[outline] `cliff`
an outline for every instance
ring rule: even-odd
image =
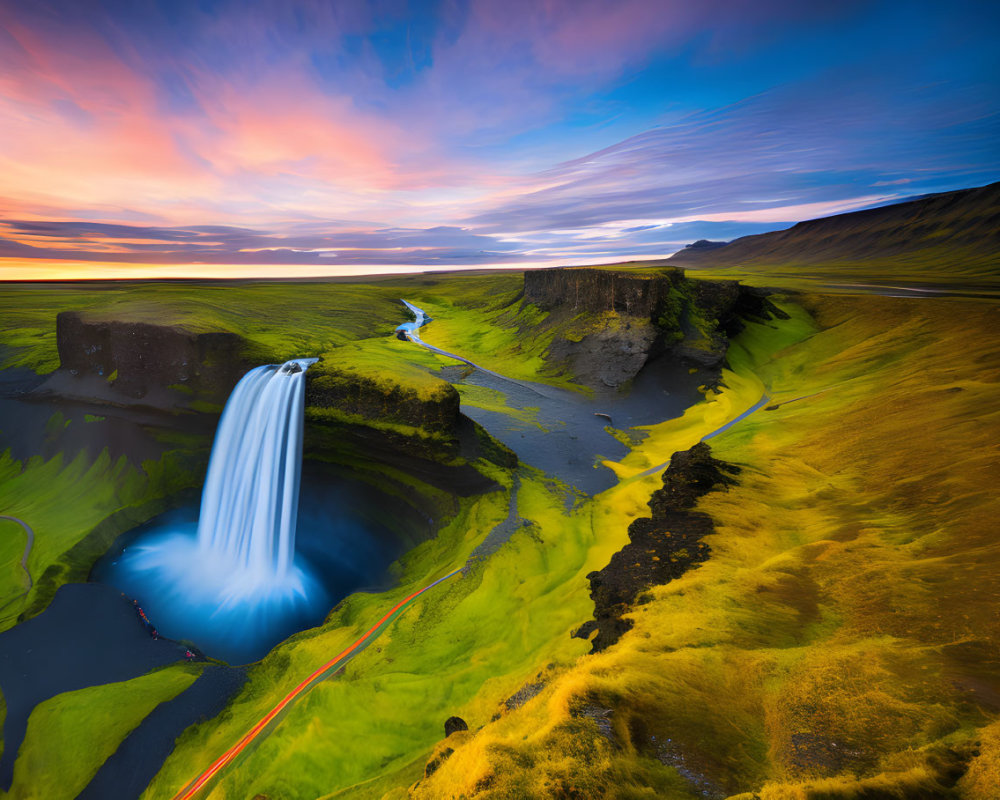
[[[182,328],[129,321],[86,319],[77,312],[62,312],[56,317],[57,343],[61,371],[75,377],[96,377],[107,383],[122,400],[140,400],[152,394],[158,396],[170,387],[183,387],[182,391],[214,401],[223,400],[245,371],[253,365],[249,343],[239,335],[227,332],[194,332]]]
[[[237,334],[224,331],[194,332],[181,327],[120,320],[88,319],[75,312],[59,313],[56,322],[60,370],[44,389],[57,394],[88,396],[92,401],[122,404],[141,403],[176,411],[196,400],[214,404],[223,404],[235,385],[248,370],[263,363],[280,363],[282,357]],[[444,432],[455,427],[459,413],[458,391],[444,381],[435,380],[429,389],[393,380],[391,374],[374,375],[324,363],[323,359],[307,372],[306,406],[337,409],[346,415]]]
[[[549,358],[566,363],[580,382],[593,388],[618,387],[635,377],[649,358],[664,352],[702,367],[719,368],[725,358],[729,338],[742,330],[745,319],[764,320],[784,314],[767,299],[767,291],[745,286],[736,281],[689,280],[682,269],[668,268],[652,274],[588,268],[559,268],[526,272],[524,278],[524,301],[549,312],[562,331],[549,348]]]
[[[656,276],[590,268],[557,268],[527,271],[524,276],[524,299],[545,310],[568,308],[575,312],[600,312],[611,311],[630,316],[651,318],[672,289],[676,290],[686,280],[682,269],[666,269]]]
[[[371,420],[426,429],[431,432],[446,433],[454,430],[460,411],[460,399],[457,390],[445,381],[440,381],[429,391],[397,382],[384,376],[377,377],[326,365],[320,362],[306,373],[306,404],[311,407],[335,408],[347,415],[355,415]]]
[[[283,357],[240,335],[225,331],[193,331],[182,327],[123,320],[87,318],[73,311],[57,315],[57,344],[61,367],[34,393],[37,398],[70,398],[92,404],[122,406],[141,405],[164,413],[165,424],[191,428],[190,413],[177,418],[179,411],[220,411],[233,388],[248,370],[261,364],[281,362]],[[353,459],[363,457],[405,469],[417,464],[420,474],[429,475],[432,463],[452,465],[435,476],[443,487],[453,482],[482,490],[483,478],[468,467],[456,474],[457,463],[482,457],[505,466],[516,465],[516,456],[460,413],[460,398],[453,385],[429,375],[398,375],[390,369],[373,370],[349,364],[350,359],[331,351],[309,370],[306,377],[307,450],[316,458],[337,461],[348,451]]]

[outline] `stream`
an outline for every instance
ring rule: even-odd
[[[688,367],[663,356],[652,359],[644,366],[627,391],[605,390],[592,396],[542,384],[511,379],[481,366],[462,356],[430,345],[420,336],[420,329],[432,320],[424,310],[406,300],[401,300],[417,319],[398,326],[397,331],[410,341],[440,355],[457,360],[461,365],[443,367],[439,375],[453,384],[480,387],[499,393],[511,413],[476,406],[472,400],[462,398],[462,412],[483,426],[492,435],[516,452],[520,460],[588,495],[594,495],[615,485],[617,478],[612,471],[601,464],[602,459],[616,461],[627,455],[628,447],[608,430],[613,427],[622,436],[642,436],[642,432],[628,430],[677,417],[702,398],[697,388],[710,377],[703,370],[691,372]]]

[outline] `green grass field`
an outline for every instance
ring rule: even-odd
[[[987,800],[1000,772],[1000,677],[994,669],[1000,552],[989,533],[999,511],[989,476],[996,474],[1000,349],[990,336],[1000,312],[988,302],[790,294],[776,299],[789,320],[748,326],[731,346],[723,386],[679,418],[640,430],[624,459],[608,464],[620,478],[616,487],[568,509],[562,487],[522,466],[516,512],[526,522],[496,554],[425,595],[339,675],[315,688],[289,711],[277,729],[224,772],[208,796],[216,798],[395,798],[696,797],[756,792],[761,799],[949,796],[952,769],[968,769],[958,786],[972,800]],[[382,281],[372,284],[238,286],[227,296],[176,285],[164,290],[155,318],[173,324],[227,326],[274,349],[320,347],[328,364],[364,375],[392,374],[420,393],[434,393],[444,359],[388,335],[407,316],[395,298],[406,297],[436,318],[423,333],[427,341],[514,377],[567,384],[543,359],[553,332],[531,308],[516,316],[517,275]],[[292,637],[255,666],[245,687],[221,715],[187,730],[143,797],[168,799],[232,744],[296,683],[356,638],[404,595],[459,566],[507,513],[513,475],[480,462],[503,490],[463,499],[436,538],[414,547],[394,568],[399,584],[388,592],[353,594],[322,625]],[[674,583],[652,589],[632,614],[636,626],[607,652],[589,657],[589,643],[568,635],[594,612],[586,577],[626,543],[628,522],[642,515],[660,477],[642,475],[755,404],[765,393],[776,408],[760,411],[711,441],[716,456],[744,467],[738,486],[700,501],[717,524],[710,560]],[[65,554],[108,514],[184,487],[191,477],[171,461],[136,469],[102,459],[19,463],[0,460],[0,507],[31,522],[39,536],[32,574],[70,575]],[[149,310],[156,287],[125,288],[66,297],[21,288],[18,324],[37,331],[61,307]],[[82,734],[84,716],[72,710],[97,704],[108,711],[108,744],[148,712],[107,702],[119,689],[105,687],[31,718],[38,732],[62,724]],[[8,365],[53,366],[54,342],[2,333]],[[454,753],[427,779],[423,765],[441,746],[444,719],[457,713],[472,729],[447,740]],[[27,741],[17,767],[30,776],[43,769],[45,741],[65,734],[36,734]],[[502,702],[541,674],[547,686],[515,712]],[[462,402],[503,411],[502,397],[464,386]],[[179,678],[145,676],[157,697],[167,697]],[[16,579],[17,547],[0,549],[0,570]],[[314,299],[290,331],[287,320],[305,291]],[[74,513],[46,502],[56,490]]]
[[[717,521],[710,560],[675,582],[653,589],[632,616],[636,626],[614,648],[566,667],[538,699],[456,744],[456,753],[411,796],[540,797],[574,789],[616,797],[693,797],[704,789],[776,800],[807,798],[993,796],[998,766],[996,708],[1000,679],[991,656],[998,638],[996,589],[1000,557],[990,521],[1000,510],[990,475],[996,475],[1000,346],[981,338],[1000,312],[990,303],[860,297],[808,297],[803,304],[816,322],[797,311],[787,324],[749,327],[730,360],[736,373],[767,390],[778,409],[761,411],[712,441],[715,455],[743,467],[739,487],[706,496],[699,506]],[[688,446],[708,413],[695,409],[682,420],[654,427],[647,442]],[[616,747],[573,711],[587,705],[609,709]],[[633,452],[621,464],[625,483],[642,467],[661,458]],[[672,765],[681,767],[695,782],[666,788]],[[948,788],[966,766],[958,791]]]

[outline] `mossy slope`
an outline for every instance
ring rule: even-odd
[[[751,369],[778,408],[760,411],[713,441],[714,455],[743,467],[739,487],[706,496],[698,507],[716,522],[711,558],[698,569],[652,592],[633,612],[634,628],[605,653],[579,659],[531,702],[467,739],[435,773],[410,791],[414,797],[683,797],[758,792],[761,798],[878,797],[993,797],[998,759],[994,720],[1000,708],[997,595],[1000,549],[991,521],[1000,513],[996,491],[1000,344],[982,335],[1000,322],[1000,309],[990,304],[881,298],[810,298],[819,329],[768,358],[759,347],[774,331],[751,325],[736,371]]]

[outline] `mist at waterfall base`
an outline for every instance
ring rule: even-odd
[[[315,359],[302,359],[253,369],[238,384],[227,403],[214,442],[199,514],[192,508],[180,509],[136,530],[98,564],[92,576],[136,599],[161,636],[193,643],[206,654],[238,665],[256,660],[293,632],[321,623],[332,605],[351,590],[378,582],[390,552],[381,546],[387,536],[362,520],[365,512],[322,481],[307,482],[301,515],[299,509],[302,455],[304,372]]]

